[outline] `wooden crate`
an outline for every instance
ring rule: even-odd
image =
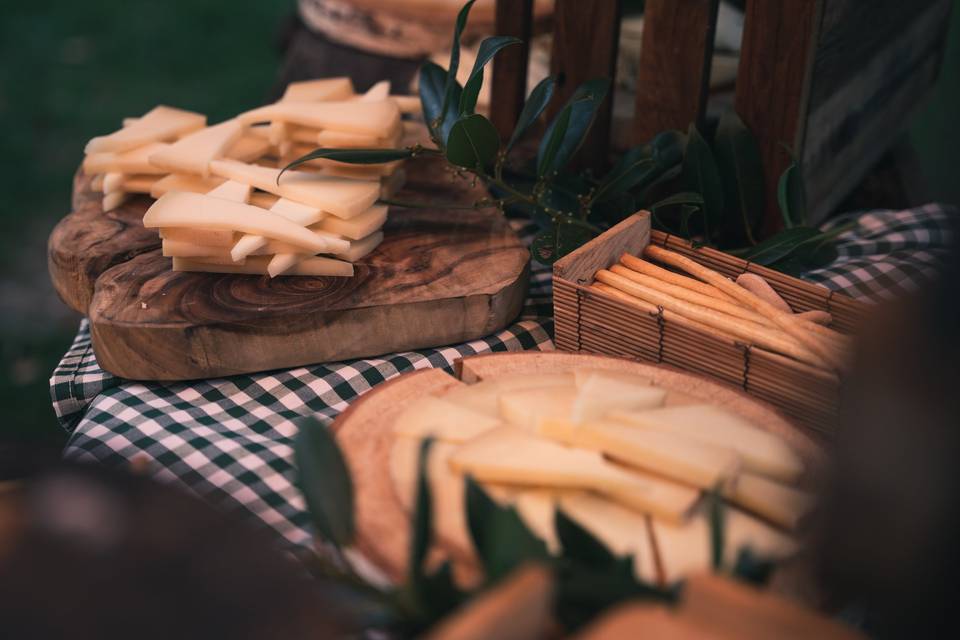
[[[822,310],[833,314],[833,327],[845,333],[853,332],[865,315],[866,305],[846,296],[709,248],[695,249],[685,240],[651,229],[649,212],[635,214],[554,264],[553,279],[556,347],[564,351],[601,353],[666,364],[722,380],[774,405],[786,415],[818,434],[829,435],[838,410],[840,381],[834,373],[740,341],[719,331],[707,331],[681,318],[665,319],[662,312],[648,313],[603,292],[589,288],[597,271],[617,263],[624,252],[638,256],[649,243],[671,249],[731,278],[747,272],[763,276],[795,311]]]

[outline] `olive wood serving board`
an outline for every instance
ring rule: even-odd
[[[598,369],[635,374],[649,378],[653,384],[669,390],[668,403],[710,403],[742,416],[759,427],[783,437],[807,463],[810,470],[817,470],[822,464],[822,451],[819,445],[770,406],[734,388],[664,365],[650,364],[614,357],[556,352],[524,352],[472,356],[456,361],[456,379],[438,368],[400,375],[357,398],[331,425],[351,472],[355,494],[356,542],[358,549],[392,580],[400,583],[406,574],[411,532],[410,517],[396,491],[390,471],[390,458],[394,443],[393,423],[410,403],[428,394],[440,394],[462,382],[471,383],[510,374],[566,372],[578,369]],[[479,567],[471,549],[464,549],[440,538],[432,551],[434,560],[451,559],[457,581],[469,585],[478,579]]]
[[[147,380],[182,380],[215,377],[348,359],[461,342],[485,336],[506,326],[521,310],[528,280],[529,252],[499,213],[489,210],[391,209],[381,247],[357,263],[354,277],[290,277],[172,272],[170,259],[162,257],[158,234],[141,226],[142,215],[153,200],[146,196],[132,198],[113,211],[102,211],[100,194],[89,191],[90,178],[78,173],[74,187],[73,211],[55,227],[48,242],[48,265],[53,284],[66,304],[89,317],[94,351],[101,368],[124,378]],[[475,187],[451,181],[438,164],[427,161],[409,163],[407,185],[397,198],[469,202],[485,195]]]

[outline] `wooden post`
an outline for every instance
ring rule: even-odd
[[[647,143],[656,133],[669,129],[686,130],[691,121],[702,125],[709,91],[710,70],[717,14],[718,0],[647,0],[645,5],[643,35],[637,87],[636,108],[633,133],[635,144]]]
[[[558,79],[558,90],[550,108],[550,116],[555,115],[577,87],[585,81],[600,77],[614,79],[620,27],[621,5],[620,0],[556,0],[554,22],[554,37],[551,58],[551,71]],[[600,169],[606,164],[609,145],[612,110],[612,96],[608,96],[599,111],[591,132],[577,156],[576,166]]]
[[[532,32],[533,0],[496,0],[495,35],[513,36],[523,40],[523,44],[509,47],[498,53],[493,62],[493,71],[491,89],[491,119],[504,140],[509,139],[523,106],[526,94],[527,74],[529,54],[529,42]]]
[[[791,162],[790,152],[800,155],[809,98],[809,89],[823,0],[747,0],[741,54],[736,83],[735,107],[744,122],[758,139],[765,174],[766,194],[765,216],[761,228],[761,235],[770,235],[782,228],[782,219],[777,202],[777,188],[779,177]]]

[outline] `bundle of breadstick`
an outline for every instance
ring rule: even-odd
[[[755,274],[743,274],[735,282],[681,254],[651,244],[644,251],[644,259],[627,254],[623,255],[619,263],[595,273],[595,282],[591,287],[652,313],[663,313],[664,319],[683,318],[685,322],[706,329],[712,333],[720,332],[744,343],[760,347],[824,369],[844,371],[849,360],[850,338],[828,327],[832,319],[829,313],[818,311],[794,313],[786,301],[761,277]]]

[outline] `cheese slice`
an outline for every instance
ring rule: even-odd
[[[606,422],[587,422],[564,434],[572,435],[572,445],[597,450],[614,459],[686,484],[708,489],[727,483],[739,470],[739,457],[731,451],[701,444],[695,441],[668,433],[644,430],[621,424]],[[548,423],[544,423],[539,430],[545,435],[552,436]]]
[[[422,104],[419,96],[409,95],[394,95],[390,97],[397,105],[401,112],[405,114],[416,114],[422,112]]]
[[[271,145],[269,141],[248,133],[243,135],[237,140],[233,144],[225,154],[226,158],[246,163],[253,162],[265,156],[271,150]]]
[[[270,260],[267,267],[268,276],[275,277],[288,272],[296,266],[301,261],[311,256],[308,255],[293,253],[285,253],[274,255]]]
[[[324,218],[324,213],[319,209],[281,198],[273,204],[269,210],[271,214],[275,214],[302,226],[308,226],[316,223]],[[253,254],[268,244],[269,238],[259,234],[247,234],[242,237],[233,248],[232,253],[234,259],[238,261],[249,255]],[[348,242],[332,234],[314,230],[315,234],[326,241],[326,248],[324,252],[345,251],[350,248]],[[281,268],[279,263],[273,267],[273,272]],[[282,271],[288,270],[295,262],[287,265]],[[303,253],[302,250],[295,253]],[[294,253],[288,250],[287,253]]]
[[[646,409],[660,407],[663,403],[667,392],[662,389],[651,386],[641,379],[626,380],[621,376],[614,376],[598,372],[593,374],[578,384],[578,393],[571,409],[570,417],[573,422],[581,422],[598,419],[615,409]]]
[[[558,506],[563,512],[598,539],[614,554],[619,556],[634,555],[634,573],[636,577],[650,583],[657,583],[656,562],[652,547],[648,519],[642,514],[615,503],[601,496],[587,492],[561,494],[558,500]]]
[[[787,481],[793,481],[802,474],[804,467],[802,460],[780,437],[759,428],[738,416],[715,406],[701,404],[670,407],[649,411],[618,411],[610,414],[610,419],[651,431],[666,432],[702,443],[727,448],[739,454],[745,469]]]
[[[105,212],[113,210],[120,206],[128,200],[129,194],[123,191],[113,191],[115,192],[106,193],[101,202],[103,211]]]
[[[328,78],[295,82],[289,84],[280,100],[282,102],[312,102],[330,100],[342,100],[350,98],[355,93],[351,78],[347,77]]]
[[[160,176],[154,175],[128,174],[123,178],[121,189],[127,193],[150,194],[154,184],[160,179]]]
[[[335,250],[330,253],[335,256],[351,262],[355,262],[367,256],[375,250],[382,243],[384,236],[383,231],[377,231],[362,239],[351,241],[348,249],[344,250]]]
[[[312,254],[305,254],[298,248],[288,244],[275,241],[269,241],[263,246],[245,255],[264,255],[275,254],[268,267],[270,275],[278,275],[288,270],[299,261],[308,257]],[[337,237],[336,242],[346,242],[349,246],[345,249],[339,249],[332,245],[330,250],[325,253],[352,262],[362,259],[376,249],[383,240],[383,232],[376,232],[366,238],[356,241],[349,241]],[[255,237],[245,235],[244,239]]]
[[[257,190],[255,190],[251,196],[250,203],[251,204],[264,209],[270,209],[280,198],[276,195]]]
[[[450,463],[454,470],[472,475],[481,482],[521,485],[539,488],[592,489],[633,508],[672,520],[680,520],[696,501],[699,495],[697,491],[652,477],[648,474],[636,473],[613,464],[595,452],[571,448],[536,437],[517,427],[498,427],[464,444],[451,456]]]
[[[375,183],[343,179],[321,177],[297,171],[287,171],[280,179],[280,170],[227,160],[211,161],[211,170],[215,175],[249,184],[259,189],[306,205],[313,206],[342,218],[349,219],[365,212],[372,206],[379,196],[379,184]]]
[[[123,191],[122,187],[125,174],[118,172],[108,172],[103,174],[103,181],[102,190],[104,194],[115,193],[113,192]]]
[[[711,540],[709,518],[705,509],[700,509],[684,523],[680,524],[657,521],[652,522],[654,537],[666,583],[671,584],[694,572],[709,570],[712,563]],[[733,565],[741,548],[749,547],[754,554],[762,558],[781,560],[795,553],[798,547],[795,541],[764,523],[736,509],[726,508],[724,520],[724,564],[729,567]]]
[[[303,102],[283,101],[248,111],[237,116],[245,124],[279,121],[303,126],[383,137],[388,137],[395,132],[400,122],[400,110],[393,101],[366,102],[352,101],[328,102]]]
[[[334,148],[395,148],[399,146],[401,136],[395,135],[387,138],[360,134],[347,133],[331,130],[319,130],[313,140],[299,140],[303,142],[313,142],[321,147]]]
[[[318,224],[312,225],[310,229],[336,234],[349,239],[357,240],[367,237],[381,228],[386,222],[388,210],[387,205],[374,205],[364,212],[350,219],[344,219],[331,216],[324,219]]]
[[[193,175],[171,174],[160,178],[151,186],[150,194],[153,198],[157,199],[169,191],[183,191],[195,193],[207,193],[212,189],[225,182],[225,179],[218,177],[211,177],[205,178]]]
[[[422,438],[428,435],[445,442],[462,443],[502,424],[499,420],[476,412],[438,397],[428,395],[418,399],[412,403],[399,415],[394,424],[394,433],[400,436]]]
[[[572,381],[572,374],[531,374],[527,375],[507,375],[450,390],[445,397],[449,400],[467,407],[473,410],[496,418],[500,418],[500,409],[499,398],[506,390],[515,392],[528,389],[558,386],[569,386]]]
[[[182,247],[193,245],[202,248],[222,249],[224,255],[228,254],[230,248],[236,243],[236,234],[233,230],[215,229],[164,227],[160,229],[160,235],[165,240],[175,241],[175,246]],[[194,253],[193,255],[183,255],[180,257],[194,257],[205,254]]]
[[[93,138],[86,144],[85,153],[110,152],[124,152],[154,142],[170,140],[180,135],[203,128],[206,124],[206,115],[160,105],[130,124],[111,134]]]
[[[162,175],[169,172],[152,164],[149,160],[150,156],[169,147],[167,143],[153,142],[130,150],[119,152],[104,152],[92,153],[86,156],[83,162],[84,172],[88,174],[105,173],[117,173]]]
[[[162,242],[162,255],[166,257],[199,258],[216,259],[223,263],[234,263],[228,247],[216,246],[168,238],[164,238]]]
[[[741,473],[732,488],[727,494],[732,501],[742,507],[766,518],[772,522],[787,529],[795,529],[802,518],[809,513],[816,501],[813,496],[797,489],[780,484],[764,477],[748,473]]]
[[[169,227],[180,227],[214,229],[226,229],[270,237],[303,247],[306,251],[318,253],[324,251],[329,245],[328,240],[298,224],[285,218],[246,204],[233,202],[205,195],[183,192],[169,192],[156,201],[147,211],[142,221],[146,228]]]
[[[244,128],[238,120],[232,119],[196,131],[184,137],[149,157],[150,163],[164,170],[174,173],[196,174],[205,177],[209,176],[209,164],[212,160],[223,157],[240,138]]]
[[[248,203],[252,192],[252,187],[245,184],[232,181],[227,181],[209,191],[207,195],[235,202]]]
[[[499,398],[499,412],[506,423],[532,431],[536,429],[538,421],[545,418],[569,418],[576,395],[574,387],[550,387],[539,389],[531,389],[502,393]]]
[[[237,263],[220,265],[212,264],[199,259],[181,258],[173,258],[173,271],[180,271],[268,275],[267,268],[269,260],[264,257],[249,257],[243,265]],[[334,276],[351,277],[353,273],[353,267],[351,263],[322,257],[312,257],[298,263],[286,275],[309,276]]]
[[[96,174],[91,178],[90,185],[90,190],[96,192],[103,192],[104,184],[104,174]]]
[[[381,80],[373,85],[364,93],[356,98],[358,101],[365,102],[374,102],[386,100],[389,96],[390,90],[390,80]]]

